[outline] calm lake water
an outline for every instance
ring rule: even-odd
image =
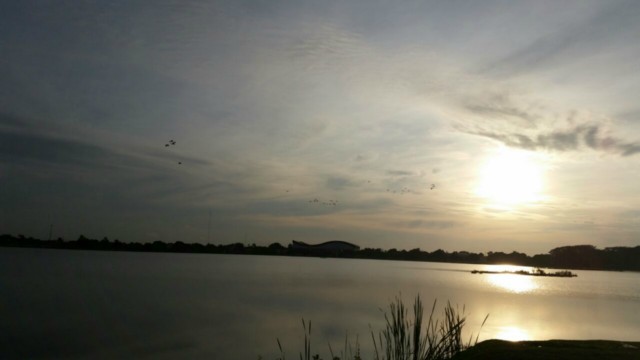
[[[627,272],[577,271],[578,278],[543,278],[512,275],[480,275],[468,273],[473,269],[496,269],[496,266],[364,260],[191,254],[168,254],[74,251],[0,248],[0,353],[2,358],[141,358],[168,359],[200,358],[219,359],[274,359],[279,350],[275,339],[280,339],[288,358],[296,358],[303,345],[302,317],[312,321],[312,350],[328,357],[328,341],[336,352],[344,348],[345,333],[353,343],[358,335],[364,356],[369,356],[371,347],[370,326],[375,330],[382,329],[384,320],[381,310],[399,293],[409,304],[418,293],[428,308],[434,300],[467,305],[468,321],[467,330],[477,332],[486,314],[491,314],[479,338],[528,339],[595,339],[640,340],[640,274]]]

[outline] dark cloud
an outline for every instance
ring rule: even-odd
[[[337,207],[329,206],[315,206],[311,204],[305,199],[298,199],[296,200],[272,200],[252,201],[240,209],[241,214],[254,214],[276,216],[298,217],[301,216],[313,216],[322,215],[338,211]]]
[[[108,235],[138,241],[153,240],[146,232],[162,228],[162,239],[176,235],[168,224],[189,223],[198,209],[220,207],[236,194],[243,195],[243,184],[231,183],[235,174],[221,174],[216,166],[206,167],[206,174],[200,166],[210,161],[181,155],[179,149],[165,150],[161,142],[156,147],[121,142],[118,138],[111,139],[100,134],[88,134],[81,129],[71,130],[60,122],[56,128],[52,122],[42,121],[42,126],[38,127],[38,121],[0,114],[0,166],[3,174],[0,198],[0,231],[8,233],[42,234],[33,231],[44,228],[44,222],[56,224],[56,236],[76,236],[80,233],[96,236]],[[230,211],[213,214],[219,219],[228,219]],[[176,164],[182,159],[183,165]]]
[[[211,161],[196,157],[184,155],[179,153],[173,153],[165,151],[164,152],[164,148],[160,148],[156,149],[148,149],[140,150],[140,154],[143,154],[150,157],[160,159],[164,159],[173,163],[180,162],[186,165],[193,166],[195,165],[200,166],[214,165]]]
[[[118,161],[118,157],[113,152],[101,147],[72,140],[50,137],[44,135],[29,133],[0,132],[0,157],[7,162],[40,161],[50,163],[82,164],[86,165],[100,163],[98,164],[115,163]]]
[[[531,150],[572,151],[579,150],[585,148],[617,154],[624,156],[629,156],[640,153],[640,143],[636,142],[626,142],[620,139],[607,135],[605,130],[597,125],[581,125],[570,129],[564,130],[558,130],[536,135],[529,135],[491,131],[465,131],[469,133],[493,139],[501,142],[508,146]]]
[[[4,113],[0,112],[0,132],[13,132],[45,134],[60,132],[60,126],[46,121],[38,121],[34,119],[18,116],[8,113]]]
[[[25,121],[20,119],[21,118],[8,114],[4,114],[0,113],[0,126],[4,127],[15,128],[19,128],[24,127],[25,123]]]
[[[32,161],[37,161],[56,164],[102,164],[114,161],[117,157],[114,153],[100,146],[55,135],[52,131],[52,127],[46,126],[47,122],[42,122],[44,126],[38,127],[35,121],[6,114],[0,114],[0,156],[5,162],[22,164]],[[59,128],[58,132],[63,133]]]
[[[23,163],[27,161],[38,161],[46,163],[91,166],[89,167],[112,166],[129,166],[150,167],[154,161],[164,161],[172,163],[181,162],[185,164],[203,166],[212,164],[210,162],[196,157],[184,155],[174,151],[167,151],[164,147],[132,149],[128,146],[119,148],[115,145],[111,147],[102,145],[97,142],[93,143],[88,138],[80,139],[64,136],[65,130],[60,126],[56,128],[42,121],[43,125],[39,127],[37,121],[17,117],[7,114],[0,114],[0,158],[7,162],[14,163]]]
[[[61,138],[44,134],[13,132],[0,131],[0,160],[19,173],[24,181],[34,176],[44,176],[52,182],[55,176],[60,181],[71,183],[76,187],[97,185],[104,186],[105,181],[120,186],[111,190],[118,193],[123,192],[129,193],[135,189],[140,197],[145,193],[152,193],[160,200],[163,196],[163,192],[176,193],[178,189],[182,193],[194,187],[191,181],[179,172],[166,171],[177,165],[177,159],[184,160],[184,166],[191,166],[190,158],[171,154],[160,155],[148,150],[137,153],[125,150],[123,152],[96,144],[87,143],[73,139]]]

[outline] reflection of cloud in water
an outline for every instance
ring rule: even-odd
[[[515,293],[527,293],[535,290],[539,287],[537,283],[533,277],[524,275],[508,274],[489,274],[487,277],[487,281],[493,286],[502,288]]]
[[[531,340],[531,337],[529,333],[521,328],[513,326],[506,326],[504,327],[500,327],[494,338],[503,340],[512,341],[522,341]]]

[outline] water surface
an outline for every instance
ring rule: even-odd
[[[371,353],[370,328],[381,329],[384,321],[381,310],[399,293],[409,302],[418,293],[429,306],[435,300],[466,305],[469,331],[476,332],[487,313],[491,315],[479,338],[528,339],[597,339],[640,340],[640,274],[627,272],[578,271],[578,278],[560,278],[469,274],[472,269],[501,269],[494,266],[415,262],[228,255],[107,252],[0,248],[0,334],[0,351],[4,358],[146,358],[173,359],[191,358],[236,359],[276,358],[277,348],[276,338],[280,339],[289,357],[296,358],[303,344],[302,318],[312,321],[312,348],[327,356],[329,341],[335,350],[344,348],[345,333],[354,343],[357,335],[365,357]]]

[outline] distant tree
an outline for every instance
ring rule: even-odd
[[[549,251],[549,254],[556,257],[561,256],[569,255],[573,256],[577,254],[583,254],[592,253],[597,251],[596,247],[592,245],[575,245],[573,246],[566,246],[555,248]]]
[[[575,246],[567,246],[555,248],[549,251],[552,266],[566,268],[593,269],[604,268],[605,260],[604,252],[591,245],[577,245]]]
[[[273,250],[284,250],[285,248],[284,246],[277,242],[274,242],[268,246],[268,249]]]

